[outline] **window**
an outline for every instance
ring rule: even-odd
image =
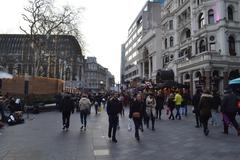
[[[229,52],[230,56],[236,56],[235,47],[235,40],[233,36],[230,36],[228,40],[229,42]]]
[[[165,40],[165,49],[167,49],[167,37]]]
[[[228,8],[228,20],[233,21],[233,8],[234,7],[230,6]]]
[[[204,22],[204,17],[203,13],[200,13],[198,20],[199,25],[199,29],[203,28]]]
[[[208,12],[208,24],[214,24],[215,23],[214,16],[214,10],[212,9],[211,8]]]
[[[206,45],[204,40],[201,40],[200,43],[199,48],[201,54],[203,52],[206,51]]]
[[[186,32],[186,38],[190,38],[191,37],[191,33],[190,29],[187,29]]]
[[[173,28],[173,20],[170,20],[169,23],[169,30],[172,30]]]
[[[173,47],[174,43],[174,38],[172,37],[170,37],[170,47]]]

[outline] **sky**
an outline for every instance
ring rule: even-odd
[[[109,69],[109,70],[115,77],[115,81],[119,83],[120,77],[121,46],[127,39],[127,35],[128,29],[146,2],[148,0],[55,0],[55,6],[60,7],[63,5],[70,5],[76,8],[84,8],[80,18],[81,23],[79,28],[85,37],[86,45],[87,50],[85,54],[87,56],[93,56],[97,57],[97,61],[103,66]],[[21,26],[25,23],[22,19],[21,14],[24,13],[23,7],[28,4],[28,0],[0,0],[0,21],[1,19],[0,28],[0,34],[13,34],[22,33],[18,27]]]

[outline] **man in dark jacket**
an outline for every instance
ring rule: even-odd
[[[70,122],[70,118],[71,112],[74,113],[74,103],[70,96],[68,95],[66,95],[63,100],[62,103],[60,111],[62,112],[63,129],[63,130],[67,129],[65,130],[68,130]]]
[[[201,96],[201,90],[199,89],[197,89],[196,94],[193,96],[192,103],[194,107],[193,113],[194,111],[195,115],[196,121],[196,126],[194,127],[199,128],[201,126],[200,119],[200,115],[199,106],[198,108]]]
[[[163,94],[159,91],[156,97],[156,105],[157,103],[156,108],[156,119],[160,119],[161,121],[161,112],[164,107],[164,98]]]
[[[232,124],[236,129],[238,133],[238,136],[240,136],[240,129],[238,124],[235,118],[238,111],[236,104],[237,106],[237,96],[231,91],[233,90],[227,90],[224,95],[222,102],[221,109],[221,113],[222,111],[224,118],[225,116],[224,123],[224,133],[227,134],[228,134],[228,123],[226,119],[227,118]]]
[[[107,113],[109,117],[109,122],[108,137],[111,138],[114,143],[117,143],[116,137],[116,133],[118,122],[118,114],[121,113],[121,104],[119,100],[118,99],[118,95],[116,92],[113,97],[108,101],[107,108]]]
[[[200,118],[201,122],[203,125],[203,130],[205,135],[207,136],[209,133],[208,125],[208,121],[211,116],[211,109],[213,102],[213,97],[210,92],[211,91],[205,90],[203,94],[201,96],[199,104]]]

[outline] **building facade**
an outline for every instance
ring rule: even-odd
[[[156,49],[157,41],[158,41],[155,35],[158,30],[159,30],[160,26],[160,16],[161,12],[159,12],[161,7],[160,5],[163,1],[148,1],[142,9],[130,27],[128,31],[128,38],[123,48],[125,52],[123,62],[124,67],[123,74],[124,78],[124,82],[129,82],[135,80],[140,81],[144,79],[148,79],[152,77],[153,69],[158,65],[154,61],[159,50]],[[154,42],[149,42],[152,38]]]
[[[124,82],[131,81],[135,78],[157,81],[157,74],[159,70],[172,70],[174,73],[175,81],[188,85],[192,94],[196,92],[196,88],[206,88],[222,92],[227,85],[229,80],[240,76],[239,72],[240,68],[240,1],[238,0],[175,0],[165,0],[162,5],[156,4],[160,2],[148,2],[141,11],[132,25],[129,30],[129,37],[125,44],[125,59]]]
[[[34,44],[33,42],[33,38],[27,35],[17,34],[2,34],[0,37],[0,65],[4,67],[10,74],[17,75],[23,75],[27,74],[31,76],[41,76],[45,77],[56,78],[68,81],[82,81],[84,76],[83,75],[83,71],[84,57],[82,54],[81,48],[78,42],[75,37],[68,35],[56,35],[46,36],[40,35],[34,36]]]
[[[85,79],[84,88],[93,91],[98,92],[108,90],[110,90],[113,85],[114,87],[115,82],[114,81],[114,76],[109,72],[107,68],[105,68],[99,64],[98,65],[96,57],[87,57],[85,64]]]
[[[175,80],[176,80],[189,86],[193,94],[198,87],[205,88],[212,90],[217,90],[223,93],[223,89],[228,85],[228,80],[239,77],[240,61],[240,15],[240,2],[236,0],[227,1],[223,0],[166,0],[162,12],[161,22],[163,26],[162,32],[162,36],[164,40],[162,43],[162,50],[163,68],[168,69],[173,69],[175,76]]]

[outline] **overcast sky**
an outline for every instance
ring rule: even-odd
[[[87,45],[87,49],[86,56],[96,56],[99,63],[105,67],[107,67],[115,77],[117,82],[119,82],[120,72],[120,64],[121,48],[121,44],[125,42],[127,38],[127,33],[128,29],[135,18],[147,0],[55,0],[56,6],[61,6],[67,4],[71,5],[77,8],[81,7],[85,8],[83,12],[81,22],[80,29],[84,35],[86,40]],[[23,21],[20,14],[24,13],[23,7],[27,5],[28,0],[0,0],[1,3],[0,8],[0,33],[22,33],[18,27],[23,24]]]

